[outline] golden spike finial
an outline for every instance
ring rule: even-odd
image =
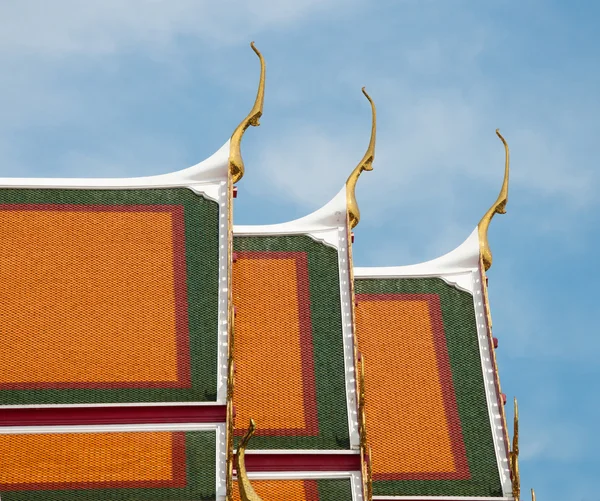
[[[536,497],[534,489],[531,489],[531,493],[532,501],[536,501]]]
[[[363,170],[369,171],[373,169],[372,165],[375,153],[376,127],[376,108],[371,98],[363,86],[362,91],[371,105],[372,111],[372,125],[370,141],[367,150],[362,159],[347,179],[346,184],[346,192],[347,210],[349,219],[350,227],[353,228],[357,225],[360,219],[360,213],[356,199],[355,192],[355,188],[359,177]]]
[[[480,247],[480,251],[486,272],[491,267],[492,261],[492,255],[488,240],[488,228],[493,217],[496,213],[501,214],[505,214],[508,197],[509,169],[510,160],[509,153],[509,149],[504,137],[500,134],[499,129],[496,129],[496,133],[504,145],[505,149],[505,169],[503,183],[498,197],[496,201],[484,215],[478,225],[478,231]]]
[[[241,501],[262,501],[253,488],[248,478],[245,463],[245,452],[249,441],[254,434],[256,427],[254,420],[250,418],[250,424],[247,432],[240,442],[237,451],[237,464],[236,466],[238,483]]]
[[[518,457],[519,455],[519,424],[518,403],[516,398],[514,398],[514,415],[513,434],[512,449],[510,452],[510,463],[512,475],[512,492],[513,498],[517,501],[520,499],[520,477]]]
[[[254,104],[250,112],[247,116],[237,127],[232,134],[230,143],[229,166],[230,172],[232,179],[232,184],[237,182],[244,176],[244,165],[241,153],[241,143],[242,137],[245,131],[250,125],[255,126],[261,125],[259,121],[263,111],[265,80],[265,63],[262,55],[255,46],[253,41],[250,46],[259,57],[261,68],[259,83],[256,99]]]

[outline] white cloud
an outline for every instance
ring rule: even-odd
[[[63,177],[126,177],[161,174],[187,168],[183,154],[184,148],[178,142],[162,137],[130,137],[126,145],[121,143],[109,146],[98,156],[75,149],[67,151],[58,161],[61,168],[53,175]]]
[[[569,139],[556,143],[544,135],[545,129],[538,130],[517,130],[515,136],[515,150],[519,152],[522,169],[516,170],[513,177],[519,182],[527,185],[531,191],[538,191],[548,197],[564,196],[577,206],[585,206],[594,200],[595,191],[594,187],[598,181],[598,174],[583,165],[574,165],[574,159],[569,158],[567,151],[571,149]]]
[[[380,109],[376,171],[359,185],[366,200],[373,200],[375,215],[387,209],[382,200],[408,205],[417,200],[446,198],[446,208],[456,214],[462,201],[455,194],[465,180],[480,183],[482,190],[499,186],[503,159],[501,145],[493,135],[491,117],[511,114],[498,105],[494,88],[481,74],[479,61],[494,38],[494,28],[483,24],[468,27],[460,33],[425,31],[397,53],[406,66],[395,69],[383,64],[370,71],[371,59],[358,58],[342,68],[336,84],[354,86],[369,74],[369,89]],[[70,61],[65,56],[99,54],[135,49],[150,53],[157,49],[170,47],[183,36],[201,37],[205,42],[225,44],[247,41],[252,34],[270,29],[281,30],[326,11],[336,18],[336,8],[343,4],[346,12],[351,6],[341,0],[271,0],[214,2],[206,0],[133,0],[127,1],[29,0],[4,2],[0,6],[0,57],[8,58],[6,77],[0,89],[4,129],[13,131],[33,123],[51,125],[83,114],[83,105],[74,94],[63,89],[55,72]],[[335,193],[363,152],[353,146],[365,143],[362,109],[357,106],[355,125],[332,135],[310,122],[299,121],[277,131],[275,140],[263,141],[263,151],[258,154],[266,183],[310,209],[316,200],[325,201]],[[550,140],[544,128],[536,129],[526,122],[504,130],[513,152],[512,186],[544,198],[554,197],[581,207],[593,202],[592,187],[598,175],[582,166],[568,165],[569,136],[557,142]],[[438,81],[423,86],[418,74],[452,75],[456,67],[470,83],[467,87],[459,81]],[[10,56],[21,55],[61,56],[54,67],[48,63],[25,66]],[[294,82],[294,86],[280,86],[272,91],[279,96],[298,96],[302,82]],[[427,188],[421,192],[412,189],[416,184]],[[416,76],[409,79],[401,77],[409,71]],[[218,76],[229,80],[229,73]],[[288,103],[290,114],[295,105]]]
[[[368,174],[360,181],[365,200],[373,200],[374,210],[385,211],[390,205],[410,205],[418,201],[425,205],[428,199],[445,198],[447,211],[457,204],[472,202],[456,198],[462,185],[479,185],[480,189],[474,195],[475,199],[484,194],[491,204],[500,186],[503,174],[504,150],[486,116],[490,114],[488,102],[470,103],[465,99],[447,92],[444,96],[424,97],[417,87],[403,93],[411,98],[399,100],[372,92],[380,109],[386,109],[385,117],[379,119],[375,171]],[[262,141],[262,151],[259,156],[265,182],[308,207],[313,206],[315,198],[324,200],[323,192],[336,193],[337,188],[360,158],[362,152],[357,145],[365,144],[368,139],[368,119],[363,110],[357,110],[355,124],[346,126],[338,133],[327,133],[314,124],[288,125],[275,132],[276,137]],[[599,176],[582,166],[569,165],[567,160],[568,138],[561,143],[552,143],[542,130],[510,129],[505,134],[511,148],[511,188],[545,200],[578,208],[593,202],[593,187]],[[423,190],[415,191],[414,186],[422,186]],[[359,111],[363,123],[358,122]]]
[[[316,12],[326,11],[341,5],[347,10],[354,3],[340,0],[257,0],[250,2],[239,0],[224,0],[216,2],[211,0],[88,0],[84,2],[77,0],[9,0],[0,4],[0,52],[16,53],[30,53],[58,56],[81,53],[106,53],[130,49],[135,44],[144,44],[148,49],[168,45],[181,36],[200,37],[212,43],[229,44],[247,40],[250,35],[266,29],[283,29],[290,23],[299,21]]]
[[[506,392],[540,393],[529,408],[522,401],[522,459],[531,464],[544,458],[563,465],[588,453],[593,419],[578,415],[572,401],[592,398],[572,396],[596,379],[593,302],[585,297],[594,281],[594,266],[582,267],[578,276],[564,272],[575,261],[563,260],[567,251],[592,264],[590,240],[596,226],[595,188],[600,182],[595,155],[597,103],[594,92],[578,95],[571,85],[586,76],[560,54],[549,64],[564,65],[572,80],[565,82],[550,78],[543,68],[526,68],[516,55],[523,48],[547,52],[546,39],[530,40],[551,9],[528,6],[536,20],[518,37],[514,36],[514,12],[505,13],[497,25],[477,16],[483,7],[449,5],[439,1],[414,2],[421,17],[397,10],[386,18],[387,7],[369,8],[345,24],[340,18],[367,3],[360,0],[167,0],[5,0],[0,3],[0,61],[4,70],[0,88],[0,175],[30,175],[40,168],[27,160],[28,150],[39,150],[32,137],[50,130],[63,140],[51,165],[52,175],[131,175],[163,172],[185,167],[190,144],[161,132],[143,130],[143,124],[127,122],[129,109],[118,115],[120,102],[103,110],[86,91],[85,80],[68,88],[68,70],[82,71],[88,79],[108,70],[104,65],[137,63],[140,59],[157,61],[156,76],[178,69],[170,60],[228,88],[208,108],[217,115],[230,96],[254,86],[255,79],[232,79],[229,46],[255,38],[269,65],[277,61],[281,79],[273,81],[270,67],[263,127],[248,134],[243,147],[248,170],[242,189],[260,194],[249,202],[265,218],[265,198],[277,196],[307,212],[316,209],[335,194],[362,155],[368,141],[370,114],[358,90],[364,81],[378,107],[379,121],[375,171],[363,174],[357,190],[363,218],[357,236],[356,257],[364,248],[371,265],[409,264],[445,253],[465,238],[497,194],[502,175],[503,149],[493,130],[500,126],[512,149],[511,191],[506,219],[494,220],[494,231],[501,227],[508,238],[526,240],[530,246],[513,252],[515,267],[497,249],[496,233],[491,246],[498,257],[491,274],[491,293],[495,326],[507,364],[501,364],[501,375],[508,374],[519,382]],[[593,377],[576,383],[556,381],[556,394],[548,396],[538,374],[522,377],[517,368],[532,361],[559,366],[564,372],[584,366]],[[102,147],[68,144],[75,123],[85,124],[92,116],[108,128],[123,119],[122,128]],[[530,270],[537,262],[541,234],[546,252],[557,256],[547,269]],[[140,100],[152,105],[153,86],[140,78],[132,88],[139,86]],[[205,117],[198,117],[198,135],[213,126]],[[549,90],[561,89],[561,99],[537,98]],[[210,65],[194,52],[210,49]],[[112,90],[119,87],[120,71],[115,71]],[[342,93],[357,97],[339,105]],[[293,58],[287,50],[302,36],[304,41],[294,47]],[[256,72],[254,55],[244,53]],[[513,52],[498,47],[512,42]],[[198,82],[197,98],[205,97]],[[371,230],[375,239],[363,238]]]
[[[538,415],[530,420],[532,422],[522,429],[520,449],[520,456],[523,461],[540,460],[564,463],[581,460],[586,451],[586,429],[576,421],[570,422],[559,419],[555,421],[542,417]]]
[[[565,396],[560,389],[539,379],[534,383],[536,387],[527,399],[519,398],[520,436],[520,459],[524,462],[536,460],[555,463],[570,463],[582,461],[587,457],[594,454],[595,442],[586,437],[586,429],[579,421],[577,414],[564,411]],[[511,414],[511,429],[512,433],[512,411]]]

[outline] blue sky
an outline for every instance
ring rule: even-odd
[[[595,2],[535,0],[483,2],[452,0],[271,0],[239,1],[4,0],[0,5],[0,176],[131,176],[170,172],[202,160],[220,147],[253,103],[259,63],[247,44],[254,39],[267,61],[267,88],[262,126],[248,131],[242,147],[247,169],[234,212],[237,223],[260,224],[289,220],[315,210],[335,194],[362,155],[368,142],[370,112],[360,89],[364,84],[378,107],[378,139],[374,171],[362,175],[357,191],[363,219],[356,230],[355,265],[407,265],[439,256],[461,244],[496,197],[502,179],[503,148],[493,132],[498,126],[511,147],[512,167],[508,214],[494,218],[489,234],[495,262],[488,275],[503,392],[519,397],[521,420],[521,465],[524,500],[529,487],[535,487],[539,500],[600,500],[597,488],[599,438],[593,428],[600,420],[599,338],[595,324],[595,247],[599,244],[597,131],[600,41],[596,31],[600,8]]]

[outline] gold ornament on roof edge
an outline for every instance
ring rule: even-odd
[[[234,425],[233,404],[232,399],[228,399],[227,405],[226,432],[226,444],[227,448],[226,465],[226,501],[233,501],[233,466],[234,456],[233,452],[234,444],[233,438],[234,432]]]
[[[265,81],[265,71],[266,73],[264,58],[252,42],[250,45],[259,58],[261,67],[259,83],[256,99],[254,104],[250,112],[247,116],[237,127],[234,131],[231,137],[229,160],[229,169],[233,184],[237,182],[244,176],[244,165],[241,153],[241,140],[246,129],[250,126],[259,126],[263,110]]]
[[[512,494],[515,500],[515,501],[519,501],[520,497],[520,476],[518,459],[519,453],[519,424],[518,403],[516,398],[514,398],[514,415],[513,434],[512,449],[510,452],[510,467],[512,475]]]
[[[355,192],[355,188],[359,177],[363,170],[371,171],[375,153],[376,127],[376,109],[372,100],[363,87],[362,92],[368,100],[371,105],[372,111],[372,127],[369,145],[365,154],[357,166],[350,175],[346,182],[346,192],[347,210],[350,227],[353,228],[357,225],[360,219],[360,213],[356,199]]]
[[[508,197],[509,169],[510,160],[509,153],[509,149],[506,141],[496,128],[496,133],[504,145],[505,149],[505,169],[503,183],[498,197],[496,201],[484,215],[478,225],[478,231],[480,250],[485,269],[488,270],[492,264],[492,253],[489,244],[487,235],[489,226],[492,219],[496,213],[501,214],[505,214]]]
[[[366,425],[365,402],[365,370],[364,357],[361,353],[358,358],[358,421],[361,456],[361,466],[363,485],[363,496],[366,501],[372,501],[372,477],[371,454],[371,450],[368,444]]]
[[[256,427],[254,420],[250,419],[249,427],[247,432],[240,442],[237,451],[237,459],[236,463],[237,477],[241,501],[263,501],[254,490],[248,478],[245,463],[245,452],[249,441],[254,434]]]
[[[373,495],[372,489],[373,485],[372,476],[372,451],[369,445],[366,460],[366,477],[365,482],[366,488],[365,497],[365,501],[372,501]]]
[[[365,380],[364,357],[361,355],[359,359],[359,387],[358,398],[359,420],[359,431],[360,443],[361,447],[366,447],[367,443],[366,425],[365,406]]]

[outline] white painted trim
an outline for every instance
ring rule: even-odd
[[[351,478],[350,476],[352,493],[353,497],[353,501],[363,501],[363,487],[362,476],[361,472],[351,472]]]
[[[226,455],[225,423],[181,424],[147,424],[125,425],[102,425],[60,426],[22,426],[0,427],[0,435],[31,434],[90,433],[135,432],[166,431],[216,431],[216,487],[217,501],[225,501],[226,477],[225,459]]]
[[[115,403],[67,404],[43,404],[21,405],[1,405],[0,409],[21,409],[56,408],[83,408],[106,407],[154,407],[175,406],[179,406],[183,407],[188,406],[225,406],[222,403],[213,401],[214,402],[167,402]]]
[[[226,423],[217,423],[216,450],[216,501],[226,501],[226,476],[227,472],[226,465],[227,448],[226,439]]]
[[[352,243],[348,242],[348,230],[346,224],[338,227],[338,263],[340,288],[342,332],[343,340],[345,381],[350,447],[357,450],[360,446],[360,439],[358,425],[358,404],[356,386],[356,376],[352,307],[352,300],[350,278],[351,278],[348,247]]]
[[[501,411],[498,403],[500,399],[496,389],[495,372],[493,364],[493,357],[490,352],[487,316],[485,310],[483,286],[479,269],[473,272],[474,293],[473,297],[479,347],[483,377],[489,416],[498,469],[504,496],[512,494],[512,485],[510,477],[510,470],[508,458],[506,454],[506,447],[504,433],[504,424]]]
[[[226,405],[227,399],[228,357],[228,321],[229,317],[228,312],[229,301],[228,288],[229,234],[228,224],[229,204],[228,184],[225,179],[219,183],[218,199],[219,209],[219,237],[218,308],[218,324],[217,387],[216,403]]]
[[[224,427],[225,423],[199,423],[195,424],[181,423],[171,423],[169,424],[125,424],[103,425],[60,425],[42,426],[38,425],[32,426],[0,426],[0,435],[19,434],[40,434],[63,433],[98,433],[121,432],[148,431],[214,431],[219,429],[219,427]]]
[[[248,472],[248,478],[251,480],[317,480],[340,479],[350,479],[352,492],[352,501],[363,501],[361,473],[357,471],[324,472],[318,471],[316,472]],[[234,474],[234,480],[237,480],[237,476]]]
[[[349,478],[353,473],[360,474],[360,472],[340,471],[329,472],[317,471],[312,472],[310,471],[290,471],[286,472],[247,472],[249,479],[264,480],[286,480],[303,479],[307,480],[312,479],[332,479]]]
[[[274,454],[291,455],[351,455],[356,456],[360,454],[360,450],[321,450],[299,449],[272,449],[266,450],[250,449],[246,451],[246,455],[276,455]],[[237,454],[237,448],[233,451]]]
[[[189,168],[161,175],[130,178],[0,178],[0,188],[34,188],[47,189],[51,188],[70,189],[118,189],[141,188],[174,187],[191,187],[198,192],[205,193],[215,200],[215,188],[221,180],[227,180],[230,143],[229,139],[222,147],[207,159]]]
[[[368,278],[410,278],[440,277],[448,283],[473,294],[471,272],[479,267],[479,246],[478,231],[476,227],[466,240],[458,247],[452,251],[438,258],[425,262],[413,265],[390,267],[355,267],[354,272],[355,279]]]
[[[346,189],[345,185],[332,200],[324,206],[313,213],[299,219],[282,223],[267,225],[234,225],[234,235],[239,236],[280,235],[288,235],[307,234],[316,240],[321,241],[338,248],[339,243],[336,230],[338,227],[346,224]]]
[[[439,501],[514,501],[514,498],[510,497],[475,497],[429,496],[373,496],[373,501],[395,500],[412,501],[420,501],[424,500]]]

